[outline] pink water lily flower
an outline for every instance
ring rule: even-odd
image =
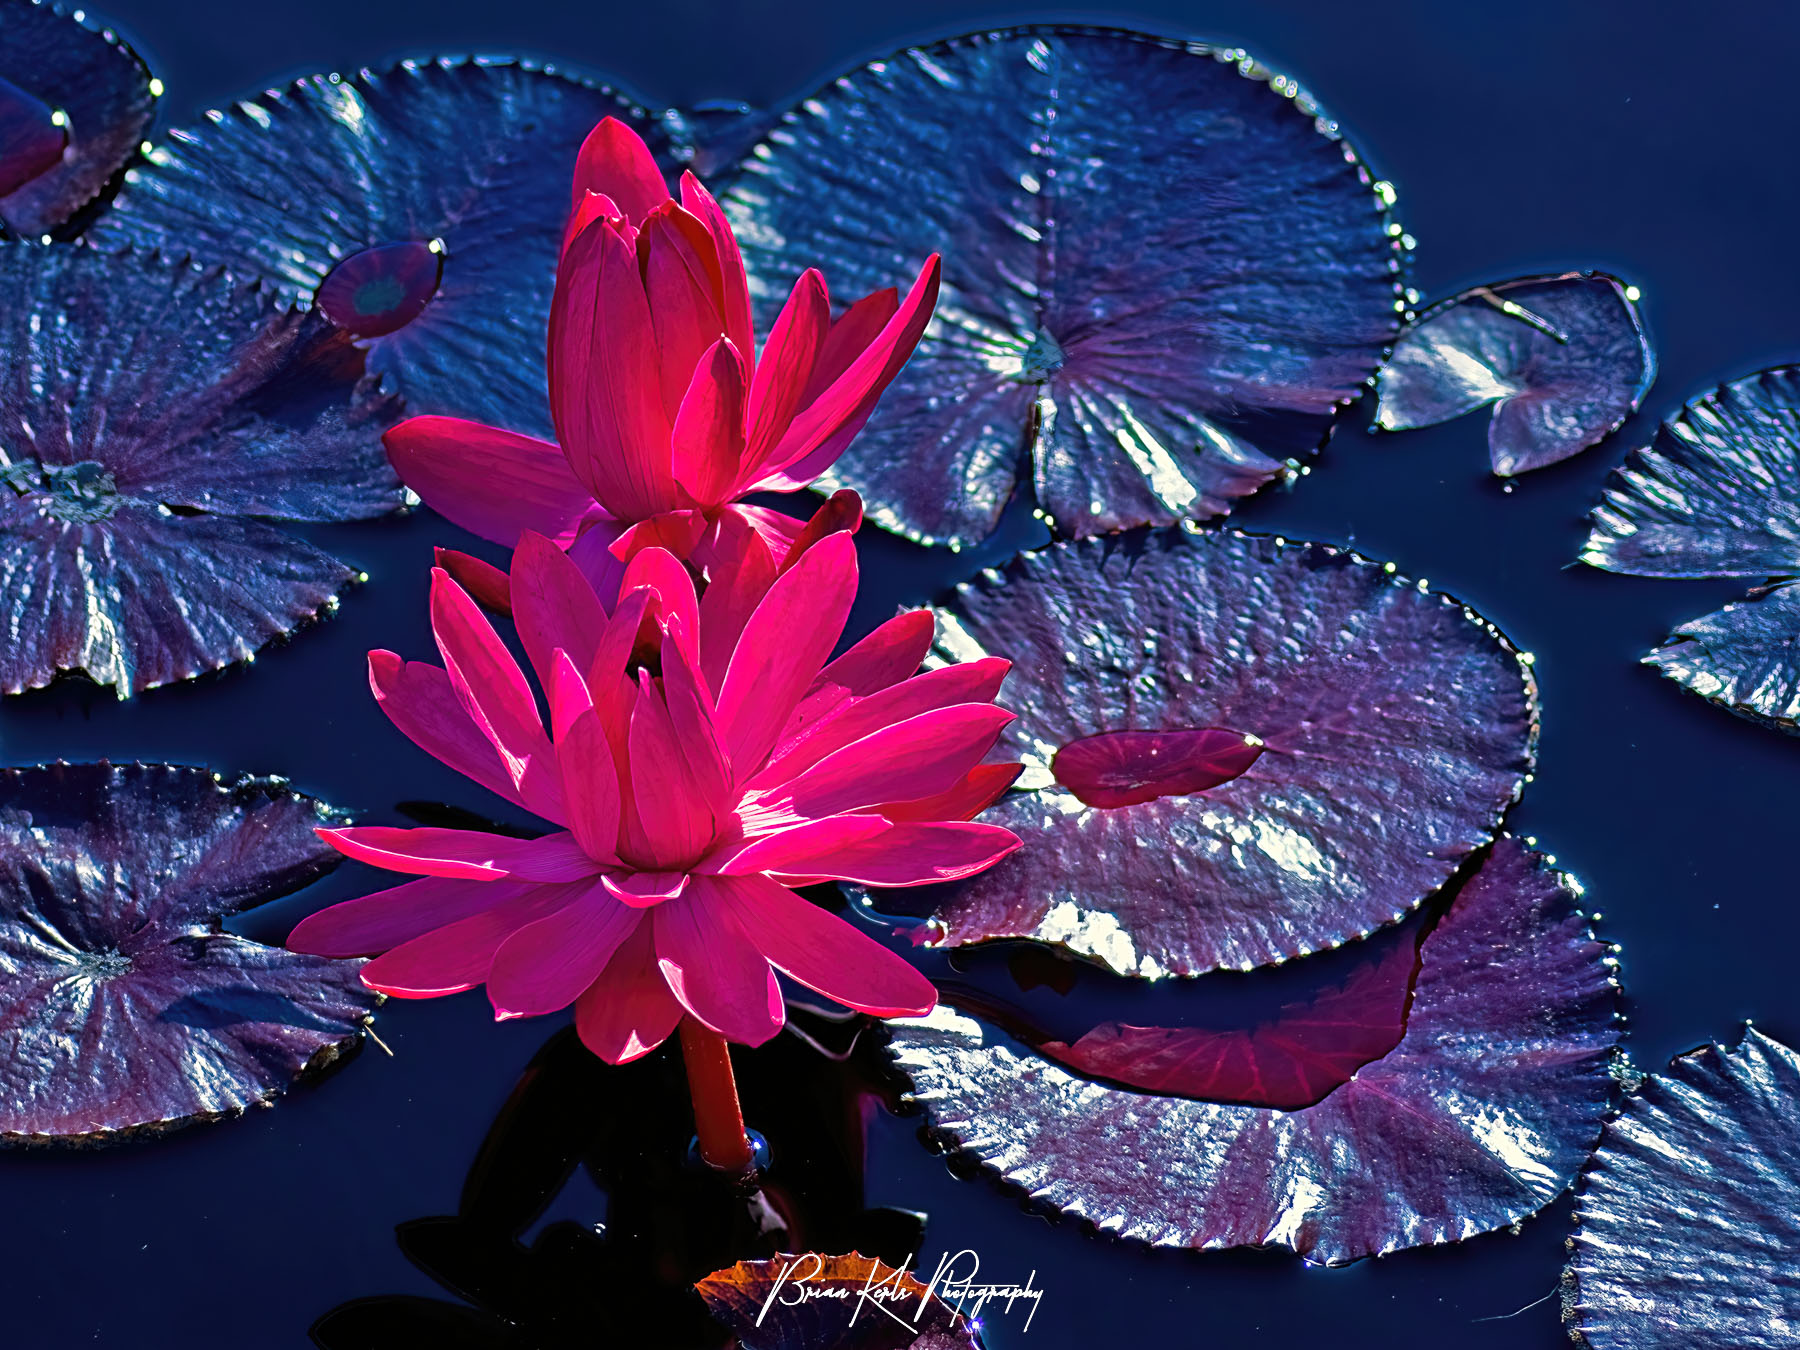
[[[583,550],[610,550],[621,559],[650,544],[705,562],[724,548],[735,525],[755,527],[779,553],[792,543],[795,523],[785,515],[740,502],[748,493],[804,489],[829,467],[870,416],[882,392],[909,358],[934,311],[941,269],[936,254],[927,260],[903,301],[889,288],[859,299],[834,319],[825,280],[815,268],[802,274],[758,353],[744,262],[723,211],[692,174],[683,174],[679,201],[672,199],[647,145],[626,124],[608,117],[590,134],[577,157],[572,204],[550,321],[547,386],[558,445],[457,418],[424,415],[401,422],[384,439],[403,481],[436,511],[472,532],[510,548],[527,529]]]
[[[792,889],[828,878],[901,887],[962,878],[990,866],[1019,845],[1012,832],[970,819],[1007,788],[1020,766],[982,763],[1011,715],[993,704],[1009,664],[994,658],[917,673],[933,634],[929,611],[902,613],[832,660],[858,584],[852,537],[840,530],[771,555],[762,537],[698,595],[688,568],[660,546],[638,551],[610,605],[554,541],[533,532],[520,537],[509,584],[518,637],[547,699],[548,725],[520,667],[477,604],[441,568],[434,573],[431,612],[443,667],[371,653],[373,692],[397,728],[435,757],[559,828],[531,841],[461,829],[364,827],[320,831],[346,855],[422,879],[331,907],[301,922],[288,941],[295,950],[334,956],[378,955],[362,971],[370,987],[405,998],[446,995],[484,983],[499,1018],[547,1014],[574,1003],[580,1036],[595,1053],[616,1064],[647,1053],[688,1016],[729,1040],[759,1045],[784,1024],[777,971],[845,1005],[876,1015],[919,1015],[935,1005],[934,986],[899,956]]]

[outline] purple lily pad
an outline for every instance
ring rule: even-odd
[[[1588,1154],[1614,1098],[1620,1028],[1615,962],[1576,906],[1577,887],[1520,842],[1503,836],[1470,874],[1420,949],[1420,966],[1402,1040],[1315,1105],[1293,1111],[1150,1094],[1094,1081],[1040,1058],[985,1023],[942,1006],[927,1018],[892,1022],[892,1050],[937,1134],[1037,1200],[1110,1233],[1164,1247],[1280,1246],[1316,1263],[1338,1264],[1407,1247],[1456,1241],[1517,1223],[1561,1195]]]
[[[340,861],[313,833],[316,826],[341,822],[321,804],[267,780],[223,785],[208,771],[172,765],[59,764],[0,772],[0,1143],[96,1142],[230,1116],[276,1096],[301,1074],[320,1069],[357,1045],[380,997],[361,985],[358,963],[302,956],[225,933],[222,918],[306,886]]]
[[[771,1259],[742,1261],[708,1276],[695,1285],[713,1316],[735,1334],[741,1350],[979,1350],[970,1321],[909,1273],[860,1254],[783,1253]]]
[[[92,28],[79,10],[73,15],[46,0],[0,0],[0,223],[18,235],[34,238],[62,227],[79,210],[107,190],[139,151],[154,117],[154,105],[161,88],[134,49],[110,30]]]
[[[1491,625],[1449,597],[1339,548],[1181,527],[1050,546],[967,583],[939,612],[938,653],[951,661],[1001,653],[1015,662],[1001,701],[1018,714],[996,752],[1026,765],[1013,790],[982,817],[1017,831],[1027,846],[969,881],[881,897],[878,908],[933,905],[923,936],[938,946],[1014,936],[1061,944],[1127,975],[1190,975],[1221,967],[1248,968],[1335,946],[1404,917],[1491,836],[1533,764],[1537,702],[1528,664]],[[1261,741],[1253,761],[1215,786],[1111,808],[1092,805],[1058,778],[1063,748],[1101,733],[1184,733],[1201,729]],[[1189,738],[1199,752],[1214,753],[1217,738]]]
[[[61,670],[80,670],[124,696],[235,662],[333,605],[355,569],[264,520],[339,521],[376,517],[399,508],[404,498],[379,441],[400,408],[365,377],[362,356],[342,333],[317,317],[278,310],[261,291],[218,274],[136,256],[108,257],[85,248],[14,244],[0,251],[0,518],[0,690],[10,693],[46,684]]]
[[[1610,479],[1580,561],[1621,573],[1673,578],[1792,577],[1800,573],[1800,367],[1777,367],[1739,379],[1691,403],[1660,427],[1651,445],[1634,451]],[[1800,599],[1781,587],[1757,588],[1745,603],[1736,603],[1677,628],[1665,644],[1642,658],[1681,684],[1736,714],[1795,734],[1800,731]]]
[[[1573,1339],[1590,1350],[1774,1350],[1794,1344],[1794,1326],[1800,1322],[1800,1283],[1795,1276],[1795,1254],[1800,1251],[1800,1174],[1795,1164],[1794,1131],[1800,1112],[1800,1055],[1752,1028],[1737,1047],[1706,1046],[1675,1059],[1666,1074],[1651,1078],[1606,1127],[1578,1194],[1563,1312]]]
[[[213,114],[200,126],[176,131],[130,174],[119,200],[87,236],[102,248],[133,246],[225,265],[238,275],[261,278],[290,304],[318,304],[366,344],[369,367],[405,396],[408,413],[459,415],[541,437],[553,437],[544,373],[544,341],[576,154],[585,134],[609,114],[630,121],[666,159],[670,141],[663,125],[620,93],[522,63],[479,59],[404,62],[383,73],[311,76]],[[360,292],[368,309],[346,302]]]
[[[1405,305],[1400,280],[1403,236],[1385,212],[1389,199],[1308,94],[1242,52],[1112,30],[1048,25],[966,36],[911,49],[845,74],[787,113],[744,162],[725,202],[740,230],[759,311],[768,319],[801,269],[816,264],[845,298],[893,284],[935,250],[945,258],[937,315],[911,360],[825,483],[859,490],[879,524],[925,542],[976,542],[992,532],[1028,458],[1038,507],[1062,533],[1081,535],[1221,513],[1324,442],[1340,405],[1356,397],[1392,346]]]
[[[1405,330],[1377,380],[1379,398],[1374,424],[1385,430],[1403,431],[1447,421],[1488,405],[1495,407],[1488,434],[1493,473],[1507,477],[1564,460],[1609,435],[1638,407],[1655,378],[1655,355],[1636,305],[1636,289],[1605,273],[1574,272],[1521,278],[1471,289],[1429,308]]]

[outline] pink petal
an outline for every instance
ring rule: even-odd
[[[662,404],[654,329],[632,242],[613,220],[600,220],[571,242],[559,273],[551,320],[551,404],[560,444],[575,475],[612,516],[632,523],[677,506],[670,459],[670,422]]]
[[[728,1039],[750,1045],[761,1045],[781,1029],[786,1011],[771,966],[730,916],[730,893],[718,878],[694,877],[685,896],[665,902],[653,911],[654,941],[658,963],[673,994],[693,1016]]]
[[[431,592],[431,622],[453,688],[467,713],[497,751],[522,799],[537,814],[561,820],[561,795],[550,748],[533,695],[519,667],[479,608],[441,569],[434,569]]]
[[[619,758],[625,753],[629,711],[636,698],[636,681],[627,676],[627,668],[644,626],[644,619],[658,598],[652,590],[640,589],[622,594],[609,622],[586,678],[586,684],[596,709]]]
[[[578,566],[556,545],[541,535],[529,532],[521,536],[513,558],[511,580],[514,619],[520,641],[541,683],[548,688],[552,669],[552,652],[564,650],[580,672],[589,668],[607,624],[607,615],[593,588]]]
[[[493,613],[510,616],[512,611],[511,582],[508,573],[472,555],[444,547],[434,547],[434,565],[448,572],[454,580],[484,608]]]
[[[819,507],[794,539],[781,563],[782,572],[792,567],[807,550],[832,534],[840,532],[855,534],[863,520],[863,504],[859,494],[849,489],[841,489],[833,494]]]
[[[383,442],[397,474],[433,510],[464,529],[510,549],[524,530],[534,530],[565,544],[573,541],[584,519],[597,511],[592,493],[571,472],[561,450],[555,445],[473,422],[442,416],[417,416],[401,422],[384,434]]]
[[[723,212],[716,201],[691,173],[684,173],[680,184],[683,207],[704,224],[714,244],[721,275],[721,313],[724,320],[726,335],[747,361],[755,350],[753,323],[746,273],[735,237]]]
[[[631,127],[619,119],[609,116],[598,123],[585,139],[578,152],[573,180],[571,209],[579,207],[585,192],[601,193],[612,200],[618,211],[634,224],[643,221],[657,205],[670,199],[666,184],[647,145]]]
[[[428,933],[538,889],[534,883],[508,880],[484,881],[430,877],[333,905],[305,918],[291,931],[285,945],[292,950],[336,959],[380,954]]]
[[[686,566],[673,554],[662,548],[648,548],[632,558],[621,586],[621,594],[645,589],[655,596],[658,604],[653,613],[677,633],[678,639],[693,659],[698,659],[700,624],[699,603],[693,579]]]
[[[874,814],[847,814],[794,824],[769,834],[739,840],[719,848],[701,864],[698,870],[706,874],[745,875],[768,871],[792,871],[791,862],[810,862],[822,855],[890,832],[892,823]]]
[[[746,833],[758,833],[781,820],[833,816],[886,801],[909,801],[947,791],[981,761],[1013,714],[988,704],[967,704],[928,712],[883,729],[839,749],[788,782],[746,801],[739,811]]]
[[[899,301],[897,288],[889,287],[874,292],[857,301],[833,322],[821,350],[819,359],[802,399],[802,406],[810,404],[846,372],[858,356],[877,340],[898,311]]]
[[[621,787],[611,744],[599,714],[590,708],[571,717],[557,744],[557,756],[571,829],[583,850],[594,859],[616,858],[623,805]]]
[[[934,710],[958,705],[993,702],[1010,667],[1010,662],[995,656],[943,667],[909,678],[863,698],[848,698],[793,737],[782,741],[766,767],[747,784],[752,790],[762,790],[788,780],[833,753],[881,729]]]
[[[738,477],[748,480],[780,442],[800,404],[830,327],[830,304],[825,282],[818,270],[809,268],[799,277],[756,362],[747,413],[747,447]]]
[[[588,226],[596,220],[607,217],[623,218],[623,213],[613,200],[604,194],[592,191],[585,191],[577,187],[571,212],[565,225],[559,258],[566,254],[570,243]]]
[[[731,763],[740,782],[756,773],[805,690],[812,684],[844,628],[857,587],[857,567],[852,537],[837,533],[808,551],[792,569],[777,578],[750,618],[731,658],[718,699],[718,722]]]
[[[517,805],[562,824],[561,812],[543,813],[520,792],[499,752],[466,710],[445,670],[425,663],[404,661],[395,653],[379,650],[369,653],[370,685],[380,708],[403,735],[444,764]]]
[[[545,1015],[567,1007],[594,983],[619,947],[635,932],[643,916],[640,912],[621,905],[596,884],[555,912],[515,931],[497,950],[487,977],[487,992],[498,1018]]]
[[[872,809],[891,821],[966,821],[972,819],[1003,796],[1022,771],[1022,763],[979,764],[945,792],[904,802],[882,804]]]
[[[625,561],[612,553],[612,546],[628,528],[609,518],[602,518],[586,526],[568,550],[568,556],[586,578],[605,609],[610,612],[617,600],[619,585],[624,575]]]
[[[575,1021],[578,1034],[587,1048],[608,1063],[621,1064],[644,1056],[663,1042],[676,1028],[684,1011],[670,990],[655,958],[652,923],[640,923],[634,933],[621,945],[598,978],[577,1000]]]
[[[660,205],[645,221],[638,237],[638,248],[657,346],[664,410],[673,423],[704,355],[723,337],[724,324],[717,307],[717,261],[705,225],[673,202]]]
[[[760,878],[739,878],[729,886],[730,906],[744,929],[771,963],[800,983],[847,1006],[875,1016],[921,1016],[937,1005],[936,989],[928,979],[898,956],[843,920],[806,901],[780,885]]]
[[[951,882],[984,871],[1021,846],[1020,838],[1003,827],[969,822],[909,822],[893,824],[887,831],[809,854],[797,848],[784,857],[772,844],[766,852],[770,865],[752,869],[757,855],[748,853],[734,863],[733,872],[758,870],[787,885],[808,885],[825,880],[849,881],[867,885],[894,888]]]
[[[381,868],[427,876],[487,879],[506,877],[538,882],[572,881],[597,874],[599,866],[581,850],[570,833],[561,832],[530,840],[469,830],[372,826],[316,830],[319,837],[347,856]]]
[[[565,650],[558,648],[551,654],[549,675],[545,682],[545,692],[551,716],[551,732],[554,745],[560,746],[576,718],[594,709],[585,678]]]
[[[757,467],[755,484],[780,490],[810,482],[818,470],[802,480],[796,472],[783,479],[779,473],[797,464],[839,432],[854,416],[867,416],[873,402],[905,365],[929,322],[937,299],[941,266],[937,254],[928,259],[902,305],[875,340],[854,359],[847,371],[795,415],[776,446]]]
[[[676,412],[672,434],[673,471],[677,480],[696,500],[710,507],[730,496],[744,452],[747,381],[744,359],[728,339],[720,338],[699,359]]]
[[[496,952],[507,938],[526,925],[546,916],[589,888],[589,882],[557,885],[529,885],[522,893],[396,946],[364,967],[360,976],[368,987],[396,997],[433,997],[467,990],[485,980]],[[478,883],[497,887],[504,882]]]
[[[648,670],[640,670],[640,685],[629,728],[629,766],[636,812],[627,811],[621,845],[622,857],[645,870],[683,869],[698,859],[712,842],[715,831],[715,820],[698,793],[667,707]]]
[[[731,537],[720,541],[726,555],[708,572],[708,584],[700,600],[701,671],[709,687],[716,692],[722,688],[734,650],[749,619],[772,587],[777,573],[776,559],[762,534],[746,525],[739,516],[729,510],[720,521]]]
[[[733,802],[731,769],[717,729],[715,703],[690,655],[672,634],[666,634],[661,647],[662,691],[685,767],[689,787],[709,818],[709,838],[727,822]]]
[[[687,558],[709,528],[704,511],[684,508],[661,513],[639,522],[627,529],[611,544],[610,552],[621,564],[628,563],[644,550],[651,548],[661,548],[679,559]]]
[[[636,909],[650,908],[684,893],[691,876],[685,871],[649,871],[608,873],[602,877],[602,884],[609,894],[621,903]]]
[[[735,502],[724,507],[717,515],[722,534],[733,523],[737,529],[747,528],[754,531],[764,542],[777,563],[786,559],[808,523],[782,512],[741,502]],[[720,566],[726,566],[730,553],[721,537],[718,553]]]
[[[917,672],[929,650],[935,634],[935,618],[929,609],[905,611],[885,622],[825,667],[814,686],[815,691],[833,687],[855,696],[864,696],[908,678]]]

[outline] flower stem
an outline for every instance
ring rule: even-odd
[[[697,1138],[702,1159],[715,1170],[736,1175],[750,1172],[754,1156],[744,1123],[726,1039],[689,1015],[680,1024],[681,1046],[692,1098]]]

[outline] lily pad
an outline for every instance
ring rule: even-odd
[[[695,1283],[713,1316],[733,1331],[742,1350],[945,1350],[977,1350],[971,1322],[910,1274],[860,1254],[782,1253],[769,1260],[740,1261]]]
[[[301,956],[225,933],[222,918],[297,890],[332,869],[340,858],[314,835],[315,826],[340,822],[326,807],[268,780],[223,785],[208,771],[173,765],[60,764],[0,772],[0,1143],[100,1142],[230,1116],[274,1098],[301,1074],[321,1068],[357,1045],[380,997],[360,984],[360,963]]]
[[[10,693],[47,684],[59,671],[79,670],[127,695],[249,658],[264,644],[332,606],[356,570],[266,520],[337,521],[371,518],[399,508],[403,493],[379,442],[399,407],[364,377],[363,359],[343,334],[317,317],[279,310],[257,289],[214,272],[137,256],[108,257],[83,247],[0,245],[0,564],[0,690]]]
[[[1610,479],[1580,561],[1609,571],[1673,578],[1800,576],[1800,367],[1776,367],[1737,380],[1691,403],[1660,427],[1651,445],[1634,451]],[[1795,733],[1800,730],[1800,608],[1786,586],[1754,590],[1748,603],[1734,604],[1677,628],[1666,644],[1642,658],[1685,686],[1740,716]]]
[[[844,74],[787,113],[745,161],[727,197],[765,323],[802,269],[815,264],[847,295],[886,285],[902,264],[940,250],[945,262],[937,314],[913,358],[824,483],[858,490],[879,524],[925,542],[972,543],[992,532],[1028,461],[1038,508],[1073,536],[1221,513],[1324,442],[1339,406],[1357,396],[1392,346],[1405,305],[1400,280],[1402,233],[1386,214],[1392,190],[1375,182],[1310,95],[1243,52],[1113,30],[1048,25],[969,35],[904,51]]]
[[[1573,272],[1559,275],[1524,277],[1471,289],[1429,308],[1405,330],[1377,381],[1379,399],[1374,422],[1381,429],[1398,431],[1433,425],[1492,404],[1488,436],[1493,473],[1510,476],[1566,459],[1607,436],[1637,409],[1655,377],[1655,355],[1636,305],[1637,289],[1605,273]]]
[[[1578,1196],[1564,1300],[1564,1317],[1576,1342],[1593,1350],[1775,1350],[1793,1345],[1800,1318],[1800,1282],[1795,1279],[1795,1258],[1800,1249],[1800,1169],[1795,1165],[1794,1130],[1800,1111],[1800,1055],[1752,1028],[1737,1047],[1707,1046],[1675,1059],[1667,1073],[1650,1079],[1607,1126]]]
[[[982,817],[1016,831],[1027,845],[979,878],[879,899],[878,907],[934,906],[920,939],[949,946],[1006,936],[1058,943],[1123,973],[1149,977],[1256,966],[1335,946],[1402,918],[1491,836],[1533,764],[1536,690],[1526,660],[1490,624],[1449,597],[1339,548],[1178,527],[1050,546],[980,575],[938,611],[937,654],[950,661],[1003,653],[1014,663],[1002,699],[1019,719],[1002,733],[1001,752],[1026,764],[1013,790]],[[1102,733],[1141,732],[1135,783],[1163,795],[1126,794],[1117,806],[1094,805],[1093,784],[1067,781],[1063,752]],[[1220,759],[1221,738],[1185,735],[1210,730],[1257,754]],[[1183,754],[1202,758],[1206,776],[1189,777],[1181,766]],[[1129,766],[1114,763],[1112,785],[1117,790]]]
[[[1517,1223],[1561,1194],[1587,1156],[1612,1103],[1620,1027],[1615,962],[1576,906],[1577,887],[1520,842],[1504,836],[1471,872],[1420,949],[1421,964],[1400,1044],[1311,1107],[1292,1111],[1150,1094],[1096,1082],[1040,1058],[988,1024],[942,1006],[927,1018],[892,1022],[892,1050],[939,1135],[1033,1198],[1118,1236],[1169,1247],[1280,1246],[1317,1263],[1336,1264],[1408,1247],[1455,1241]]]
[[[383,73],[310,76],[210,115],[204,124],[174,132],[131,172],[114,208],[87,236],[104,249],[130,245],[226,265],[241,276],[262,278],[288,303],[319,306],[366,344],[369,366],[405,396],[409,414],[451,414],[553,439],[544,372],[544,343],[576,153],[587,132],[606,115],[629,120],[662,156],[669,149],[662,125],[621,94],[515,61],[406,61]]]
[[[0,223],[18,235],[35,238],[65,225],[81,208],[105,192],[139,152],[152,121],[160,86],[137,53],[111,30],[93,28],[86,16],[43,0],[0,0]]]

